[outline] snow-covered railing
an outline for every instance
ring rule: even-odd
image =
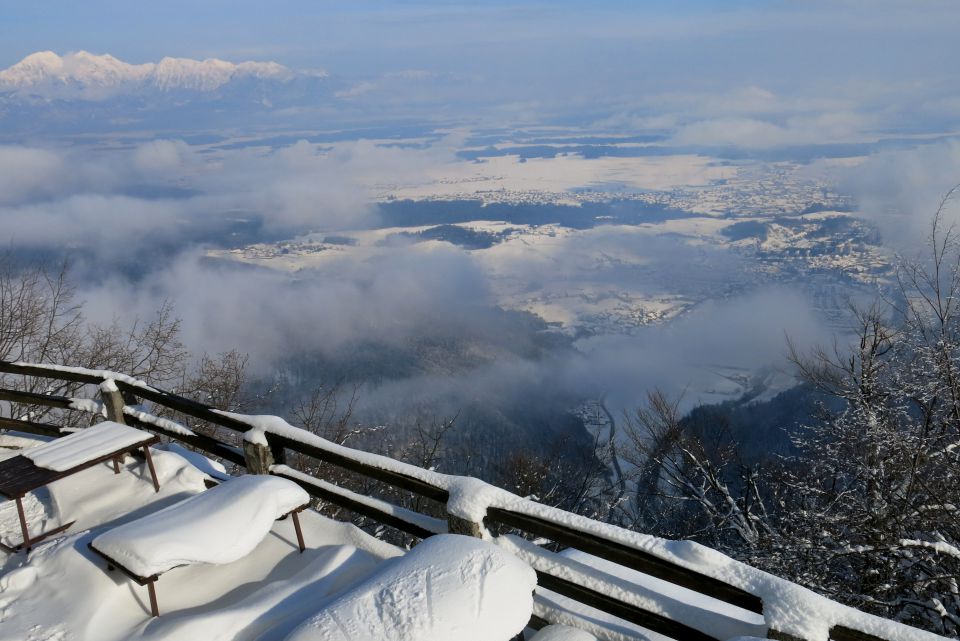
[[[690,541],[669,541],[618,528],[522,498],[476,479],[440,474],[385,457],[338,445],[272,416],[252,416],[226,413],[118,373],[107,371],[0,361],[0,372],[98,386],[100,401],[0,388],[0,400],[22,407],[41,406],[95,413],[151,431],[247,468],[250,473],[271,473],[291,479],[315,497],[422,539],[444,530],[491,539],[529,563],[538,573],[540,591],[532,625],[560,623],[584,628],[602,640],[638,639],[646,637],[615,623],[618,619],[675,639],[709,641],[745,636],[804,641],[932,641],[941,637],[837,604],[800,586],[765,573]],[[434,500],[446,507],[447,521],[362,495],[287,466],[288,450]],[[658,591],[593,568],[590,564],[549,552],[516,536],[497,536],[502,529],[553,541],[674,587]],[[242,434],[242,449],[151,413],[138,404],[144,401]],[[29,421],[35,415],[28,411],[17,418],[0,419],[0,428],[56,436],[63,434],[62,427]],[[564,599],[580,605],[567,608]]]

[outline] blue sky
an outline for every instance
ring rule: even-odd
[[[80,3],[0,0],[0,67],[5,67],[38,50],[107,52],[129,62],[155,61],[166,55],[199,58],[274,60],[297,69],[323,69],[358,88],[354,101],[428,105],[439,113],[461,113],[467,106],[483,104],[485,118],[499,111],[521,121],[578,114],[585,120],[671,114],[682,119],[697,110],[697,117],[759,117],[779,127],[798,114],[855,114],[872,127],[910,130],[949,127],[957,123],[960,77],[955,64],[959,50],[960,3],[949,0],[868,0],[733,2],[526,1],[470,3],[442,1],[378,2],[171,0],[160,2],[90,0]],[[400,82],[397,77],[412,70],[423,72],[416,81]],[[746,96],[764,98],[756,105],[730,105]]]
[[[249,1],[205,0],[127,1],[95,0],[73,3],[32,0],[16,2],[0,1],[0,64],[7,65],[38,49],[104,51],[137,63],[166,55],[268,58],[294,65],[346,67],[357,70],[391,66],[382,54],[389,52],[399,60],[442,63],[431,55],[441,52],[453,55],[442,62],[479,64],[477,47],[525,50],[535,56],[547,53],[565,58],[564,50],[605,43],[627,54],[653,42],[668,49],[682,46],[705,50],[733,39],[751,45],[754,55],[739,62],[763,67],[761,52],[779,62],[798,54],[797,46],[827,46],[830,54],[841,48],[852,54],[869,51],[869,58],[891,59],[891,46],[923,42],[927,49],[941,49],[955,39],[960,11],[955,2],[926,0],[803,2],[481,2],[335,2],[300,0]],[[910,60],[920,52],[901,49],[898,54]]]

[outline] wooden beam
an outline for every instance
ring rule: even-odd
[[[0,400],[30,405],[40,405],[65,409],[71,409],[72,398],[63,396],[45,394],[7,389],[0,389]]]
[[[829,638],[833,641],[888,641],[888,640],[863,632],[843,626],[838,625],[831,628],[829,634]]]
[[[189,445],[235,464],[245,467],[246,463],[243,453],[236,448],[215,438],[201,434],[187,435],[166,429],[151,423],[143,421],[127,413],[126,420],[129,425],[157,434],[162,435]]]
[[[718,639],[689,626],[664,616],[624,602],[602,593],[541,571],[537,571],[537,586],[573,599],[578,602],[652,631],[680,641],[719,641]]]
[[[15,419],[0,417],[0,429],[14,430],[25,433],[57,437],[63,436],[67,434],[59,426]]]
[[[714,578],[674,564],[644,551],[586,532],[578,530],[537,517],[499,508],[488,508],[486,522],[492,522],[516,528],[535,535],[545,537],[557,542],[683,587],[758,614],[763,612],[762,599],[746,591]]]
[[[92,384],[99,384],[104,381],[103,377],[84,373],[65,371],[50,367],[46,367],[42,365],[22,365],[0,360],[0,373],[21,374],[21,375],[62,380]]]
[[[310,494],[325,501],[346,509],[422,539],[434,535],[435,533],[387,512],[362,502],[353,500],[340,494],[333,492],[295,477],[272,471],[273,475],[295,482]]]
[[[337,466],[410,491],[416,494],[444,503],[448,500],[450,494],[446,490],[411,476],[363,463],[344,455],[297,441],[271,432],[268,437],[271,443],[275,441],[287,449],[300,453]]]
[[[131,393],[139,397],[190,416],[197,418],[240,432],[245,432],[252,428],[251,424],[214,411],[211,407],[184,397],[162,390],[144,388],[117,380],[116,385],[123,392]]]

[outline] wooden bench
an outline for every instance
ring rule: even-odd
[[[148,447],[159,442],[159,437],[137,429],[109,421],[93,426],[34,448],[24,450],[22,454],[0,462],[0,494],[16,503],[23,541],[12,546],[0,541],[0,548],[9,553],[27,550],[40,541],[68,529],[74,522],[70,522],[48,531],[34,536],[30,535],[22,500],[27,493],[112,459],[115,473],[120,474],[120,461],[125,454],[142,450],[155,490],[159,492],[159,483]]]
[[[277,477],[244,474],[154,513],[111,529],[99,535],[88,544],[89,548],[106,561],[108,570],[118,569],[140,585],[147,585],[152,616],[160,616],[154,584],[160,575],[174,568],[199,564],[226,564],[239,560],[253,551],[270,531],[275,521],[290,515],[293,521],[300,553],[305,549],[298,513],[309,506],[309,495],[294,482]]]

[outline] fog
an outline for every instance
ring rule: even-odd
[[[3,147],[0,219],[13,247],[63,251],[74,258],[74,272],[88,318],[101,324],[150,317],[163,301],[171,302],[182,321],[182,340],[195,356],[238,350],[249,355],[250,374],[268,380],[276,371],[323,372],[366,382],[364,406],[374,414],[421,406],[454,415],[460,405],[488,399],[520,404],[549,396],[552,402],[572,406],[585,399],[603,397],[614,411],[631,410],[655,386],[683,399],[684,407],[717,398],[731,372],[755,372],[769,367],[789,371],[783,356],[787,335],[805,347],[831,338],[799,290],[784,287],[755,291],[732,288],[750,267],[734,252],[637,227],[606,225],[558,236],[541,245],[506,243],[474,253],[443,242],[393,243],[370,251],[333,254],[321,263],[294,273],[206,258],[206,233],[246,219],[259,220],[259,235],[286,237],[299,233],[365,229],[379,224],[373,199],[389,187],[418,179],[453,160],[466,134],[457,132],[428,145],[396,146],[361,140],[324,145],[301,142],[284,147],[226,149],[163,139],[110,147]],[[576,291],[631,291],[642,297],[683,292],[707,300],[673,322],[638,329],[630,335],[570,336],[525,313],[503,311],[504,292],[564,290]]]
[[[452,160],[455,134],[426,149],[389,147],[362,140],[323,146],[302,142],[274,150],[258,148],[224,151],[192,147],[181,141],[159,139],[124,148],[88,148],[0,146],[0,217],[3,235],[21,248],[57,246],[88,250],[101,262],[143,256],[158,244],[190,244],[199,230],[225,226],[236,220],[255,219],[269,232],[307,229],[328,231],[363,228],[377,222],[371,198],[384,183],[404,180],[419,174],[425,167]]]
[[[956,140],[945,140],[906,149],[879,152],[853,164],[830,168],[841,188],[856,199],[859,215],[879,228],[887,245],[909,257],[921,252],[931,230],[932,221],[942,200],[949,190],[960,182],[960,143]],[[955,198],[946,203],[942,212],[947,226],[960,223],[960,204]]]
[[[777,385],[788,385],[792,371],[784,356],[788,336],[802,348],[831,343],[833,335],[799,285],[774,285],[748,276],[754,266],[728,247],[697,242],[647,226],[605,225],[555,235],[546,243],[502,243],[476,253],[442,242],[393,242],[360,251],[334,252],[296,273],[208,258],[209,246],[232,246],[235,230],[252,224],[247,241],[376,228],[380,224],[375,200],[396,186],[421,181],[455,161],[470,132],[455,130],[429,142],[405,145],[366,140],[319,144],[302,141],[284,146],[190,144],[175,138],[74,145],[0,146],[0,219],[4,236],[16,251],[40,250],[70,256],[87,316],[100,324],[150,317],[163,301],[171,302],[182,321],[182,340],[195,356],[238,350],[249,355],[250,375],[265,382],[282,370],[306,387],[310,377],[364,381],[363,408],[372,416],[397,416],[408,410],[453,415],[463,406],[548,403],[569,408],[588,398],[603,398],[614,413],[632,410],[653,387],[680,399],[683,407],[730,398],[756,373],[780,371]],[[859,215],[880,229],[888,247],[905,253],[917,249],[940,197],[960,173],[960,145],[947,139],[908,149],[880,150],[861,158],[815,160],[804,170],[854,197]],[[683,292],[697,302],[677,319],[623,333],[565,333],[530,314],[513,310],[511,302],[539,291],[551,296],[569,295],[564,290],[589,296],[623,292],[641,299]],[[831,137],[833,126],[848,127],[850,120],[819,120],[810,114],[822,108],[844,114],[842,103],[794,105],[795,119],[784,120],[777,131],[752,127],[758,113],[781,113],[783,99],[756,88],[720,95],[696,108],[697,118],[719,118],[721,136],[742,136],[741,145],[763,147]],[[696,136],[706,145],[709,128],[680,125],[675,137]],[[693,99],[681,94],[668,100],[680,113]],[[957,208],[948,208],[949,221],[956,221]]]

